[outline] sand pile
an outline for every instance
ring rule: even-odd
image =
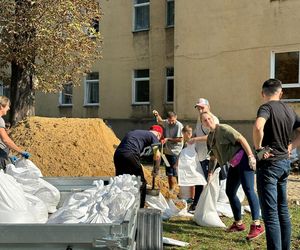
[[[113,159],[114,152],[120,141],[115,135],[113,131],[100,119],[61,118],[31,117],[21,122],[11,129],[10,134],[16,144],[27,150],[31,155],[31,159],[41,170],[44,176],[114,176],[115,174]],[[168,185],[164,180],[158,179],[156,184],[161,190],[164,196],[168,196]],[[150,171],[144,169],[147,182],[151,185],[152,179]]]
[[[52,118],[32,117],[25,120],[12,129],[10,135],[16,143],[26,149],[32,155],[30,159],[39,167],[45,176],[114,176],[113,154],[115,149],[119,143],[119,139],[115,135],[111,129],[107,127],[101,119],[58,118]]]

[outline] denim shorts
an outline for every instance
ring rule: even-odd
[[[177,174],[177,169],[173,166],[176,164],[178,157],[179,156],[173,155],[165,155],[170,165],[170,167],[166,167],[166,175],[169,176],[175,176],[176,178]]]

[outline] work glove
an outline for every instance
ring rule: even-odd
[[[28,152],[24,151],[22,153],[21,151],[21,156],[25,158],[26,159],[27,159],[31,156],[30,155]]]
[[[255,171],[256,169],[256,157],[255,159],[254,155],[249,155],[248,158],[249,165],[251,169]]]
[[[9,157],[12,163],[15,164],[16,162],[19,158],[16,156],[12,156],[10,157]]]

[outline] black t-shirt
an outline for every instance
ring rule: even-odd
[[[292,137],[294,129],[300,127],[300,117],[295,113],[293,109],[286,104],[281,101],[270,101],[262,105],[259,109],[257,113],[257,117],[262,117],[266,119],[266,122],[264,128],[264,134],[262,144],[263,147],[268,146],[274,150],[272,152],[275,156],[268,159],[272,160],[276,160],[283,159],[288,157],[288,146],[291,142]]]
[[[117,151],[121,153],[128,154],[135,154],[139,156],[144,149],[145,147],[150,146],[154,143],[158,143],[159,141],[155,135],[151,132],[146,130],[135,130],[127,133],[116,150]]]

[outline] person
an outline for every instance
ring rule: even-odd
[[[22,149],[14,143],[14,142],[9,136],[7,132],[7,127],[5,122],[3,118],[1,117],[5,116],[10,109],[10,99],[5,96],[0,96],[0,169],[6,170],[5,169],[6,165],[11,162],[9,158],[10,148],[18,153],[23,157],[27,159],[30,157],[30,154]]]
[[[232,127],[226,124],[216,124],[212,114],[204,111],[201,115],[201,121],[203,125],[210,130],[207,140],[207,145],[210,152],[210,161],[208,177],[208,183],[210,180],[214,169],[216,165],[216,159],[220,165],[225,165],[228,161],[231,166],[228,171],[226,186],[226,195],[228,196],[230,204],[234,217],[234,222],[227,230],[227,232],[231,232],[244,231],[246,228],[242,220],[241,211],[241,204],[239,199],[237,196],[237,191],[240,185],[241,184],[249,203],[253,222],[250,227],[250,230],[246,238],[247,240],[251,240],[261,235],[264,231],[264,227],[260,223],[259,201],[254,189],[254,172],[256,165],[256,159],[253,154],[250,146],[245,138],[237,131]]]
[[[114,163],[115,167],[116,175],[129,174],[141,177],[141,183],[142,181],[141,190],[141,195],[140,208],[144,207],[145,200],[146,196],[146,187],[147,183],[144,174],[142,166],[140,160],[141,154],[146,147],[159,143],[160,139],[162,138],[163,132],[163,128],[158,125],[154,125],[150,127],[149,131],[145,130],[135,130],[128,132],[125,136],[121,141],[114,154]],[[160,154],[158,150],[157,154],[154,154],[154,159],[158,166],[160,163]],[[155,174],[154,172],[151,174]]]
[[[157,123],[163,126],[164,130],[164,153],[171,167],[166,167],[166,174],[168,177],[169,191],[173,193],[175,192],[175,188],[177,176],[177,170],[176,165],[179,154],[183,146],[182,135],[182,130],[183,126],[182,123],[177,120],[177,116],[175,112],[171,111],[167,112],[167,119],[163,119],[155,109],[153,113],[156,118]]]
[[[267,249],[272,250],[290,249],[291,233],[291,225],[287,201],[287,181],[290,170],[289,151],[293,148],[299,146],[300,119],[293,110],[293,109],[280,100],[283,94],[281,81],[277,79],[269,79],[262,84],[262,96],[264,103],[259,108],[257,112],[257,117],[253,129],[253,138],[254,146],[258,154],[265,151],[262,155],[262,159],[257,163],[257,188],[262,212],[262,216],[265,224],[266,229]],[[297,134],[292,142],[293,129]]]
[[[194,136],[187,142],[191,144],[195,142],[196,149],[197,155],[198,153],[198,158],[202,167],[206,180],[208,176],[208,170],[209,158],[207,154],[208,151],[206,142],[208,133],[209,133],[209,129],[203,126],[200,119],[200,115],[204,112],[210,112],[210,105],[207,99],[203,98],[199,98],[196,104],[195,103],[195,108],[197,108],[198,113],[199,113],[195,130]],[[196,185],[195,188],[195,193],[193,201],[188,210],[190,213],[194,213],[201,194],[203,189],[203,185]],[[216,124],[219,124],[219,120],[216,116],[212,116]]]
[[[182,129],[183,141],[183,149],[187,147],[188,145],[188,141],[191,140],[193,134],[192,127],[189,125],[184,125]],[[192,187],[188,187],[189,191],[189,195],[188,201],[193,200],[193,198],[195,194],[195,190],[194,186],[190,186]],[[184,197],[183,192],[183,187],[180,187],[180,195],[179,195],[181,198]],[[180,173],[180,172],[178,168],[178,159],[176,164],[179,175]]]

